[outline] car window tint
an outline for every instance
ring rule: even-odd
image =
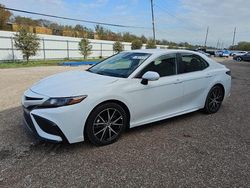
[[[147,72],[148,71],[152,71],[157,72],[160,76],[161,77],[173,75],[177,74],[176,73],[176,54],[169,54],[160,57],[156,59],[144,68],[141,72],[138,77],[141,78],[143,74]]]
[[[197,55],[193,54],[180,54],[180,58],[178,66],[178,73],[186,73],[190,72],[199,71],[204,69],[208,67],[208,64],[204,59]]]

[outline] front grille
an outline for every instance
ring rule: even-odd
[[[25,96],[25,100],[43,100],[43,98],[37,98]]]
[[[31,111],[37,108],[38,107],[40,106],[36,105],[30,105],[32,106],[28,106],[27,109],[27,110]]]

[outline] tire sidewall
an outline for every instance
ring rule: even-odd
[[[121,135],[124,131],[126,127],[128,124],[128,119],[127,115],[125,111],[119,104],[115,103],[105,103],[100,105],[99,105],[93,109],[88,118],[85,126],[86,136],[88,137],[89,141],[95,145],[100,146],[107,145],[115,142]],[[123,118],[123,122],[124,122],[123,126],[121,130],[116,138],[110,141],[101,142],[101,141],[96,138],[93,132],[93,125],[97,115],[102,111],[108,108],[114,108],[120,112]]]
[[[216,85],[212,87],[209,92],[206,99],[205,106],[203,110],[206,112],[204,113],[210,114],[218,112],[218,110],[220,109],[223,99],[221,102],[218,109],[215,111],[211,111],[209,107],[209,98],[211,94],[215,88],[220,88],[222,90],[221,86],[217,85]],[[224,99],[224,96],[223,97]]]
[[[242,61],[242,58],[241,57],[237,57],[236,59],[238,62]]]

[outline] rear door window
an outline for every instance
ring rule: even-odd
[[[201,57],[199,55],[188,53],[180,53],[179,55],[178,68],[178,72],[179,74],[192,72],[199,71],[203,70],[208,67],[208,63]]]

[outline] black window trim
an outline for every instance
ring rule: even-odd
[[[144,69],[155,60],[164,56],[170,55],[174,54],[175,56],[175,74],[166,76],[159,77],[162,78],[172,76],[176,76],[178,73],[178,66],[177,53],[167,53],[162,55],[161,55],[157,57],[152,61],[143,67],[134,77],[134,78],[141,79],[141,77],[139,77],[139,76]],[[144,63],[140,64],[142,65]],[[137,68],[141,67],[140,66],[138,67]]]
[[[177,75],[186,74],[192,73],[200,71],[203,71],[207,69],[210,65],[205,59],[200,56],[200,55],[188,52],[177,52],[177,59],[176,57],[177,61]],[[183,73],[179,73],[179,68],[178,67],[180,66],[181,60],[181,54],[190,54],[195,55],[202,59],[207,65],[205,69],[204,67],[204,69],[190,72]]]

